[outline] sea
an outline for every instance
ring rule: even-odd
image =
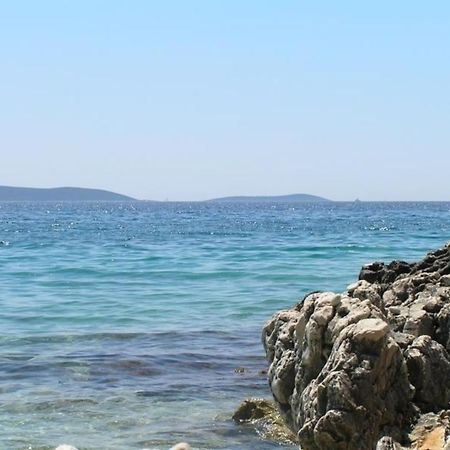
[[[416,260],[450,240],[450,203],[376,203],[364,202],[286,203],[146,202],[0,203],[0,450],[52,450],[61,443],[71,444],[81,450],[167,450],[178,441],[187,441],[196,449],[295,449],[294,445],[272,441],[252,426],[235,424],[231,416],[242,400],[249,397],[271,398],[265,372],[267,365],[261,340],[261,329],[276,311],[291,307],[311,291],[342,291],[357,278],[362,265],[373,261]]]

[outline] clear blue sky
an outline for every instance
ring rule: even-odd
[[[1,1],[0,18],[0,184],[41,187],[76,186],[104,188],[147,199],[193,200],[229,195],[309,193],[340,200],[450,200],[450,1],[388,1],[158,0],[87,0],[23,1]]]

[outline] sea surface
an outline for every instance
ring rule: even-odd
[[[49,450],[64,442],[85,450],[115,450],[166,449],[182,439],[198,449],[255,449],[296,448],[267,440],[251,427],[237,426],[230,417],[243,398],[254,396],[271,398],[263,371],[266,367],[260,336],[263,325],[277,310],[290,307],[311,290],[342,290],[357,278],[361,265],[376,260],[416,260],[450,240],[450,203],[321,203],[315,204],[175,203],[138,202],[134,203],[0,203],[0,450]]]

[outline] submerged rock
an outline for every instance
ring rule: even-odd
[[[185,443],[179,443],[169,449],[172,450],[192,450],[191,446],[189,444]],[[70,445],[64,444],[58,446],[55,450],[78,450],[77,448]],[[145,450],[151,450],[149,449],[142,449]]]
[[[336,450],[439,449],[450,448],[446,442],[448,431],[447,419],[439,419],[432,428],[414,428],[427,413],[437,413],[450,407],[450,244],[441,249],[427,255],[423,261],[413,264],[398,261],[388,264],[376,263],[363,267],[357,282],[348,287],[346,293],[317,292],[308,295],[291,310],[278,312],[266,325],[263,332],[263,342],[270,365],[268,374],[271,391],[285,421],[298,438],[302,450]]]
[[[232,416],[233,420],[239,423],[243,422],[247,422],[257,420],[267,417],[276,412],[276,408],[269,401],[262,399],[245,399],[241,404],[236,411]]]
[[[274,440],[278,442],[286,442],[291,443],[296,442],[296,437],[286,425],[274,403],[264,399],[257,399],[253,398],[244,400],[233,415],[233,420],[239,424],[251,424],[264,438]]]
[[[172,447],[171,448],[170,450],[191,450],[191,446],[187,443],[181,442],[183,443],[179,443]]]

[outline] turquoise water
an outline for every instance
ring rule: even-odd
[[[259,336],[264,323],[275,311],[290,306],[310,290],[342,290],[357,277],[361,264],[375,260],[416,259],[450,239],[450,203],[381,203],[281,204],[143,203],[0,203],[0,399],[0,448],[7,450],[48,450],[65,441],[83,450],[166,449],[182,439],[201,449],[279,449],[279,444],[263,440],[253,429],[236,426],[229,417],[242,399],[249,396],[270,397],[262,369],[266,368]]]

